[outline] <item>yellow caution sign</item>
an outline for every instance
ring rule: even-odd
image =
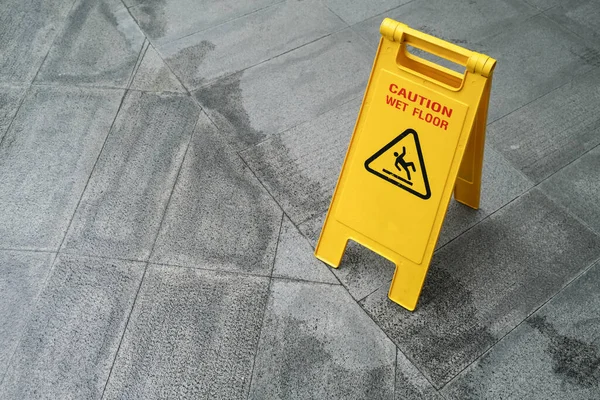
[[[389,292],[390,299],[410,310],[415,309],[453,190],[455,199],[473,208],[478,209],[486,123],[492,74],[496,61],[488,56],[473,52],[410,28],[390,19],[384,19],[380,29],[382,36],[369,82],[339,179],[315,253],[317,258],[337,269],[349,240],[356,241],[395,263],[396,268]],[[408,45],[464,66],[463,74],[428,61],[408,52]]]

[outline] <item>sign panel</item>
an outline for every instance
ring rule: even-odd
[[[489,57],[469,51],[413,30],[398,22],[386,19],[381,26],[382,38],[369,83],[346,158],[316,251],[317,257],[332,266],[338,266],[348,240],[353,240],[391,260],[397,265],[390,293],[390,299],[411,310],[415,307],[452,192],[456,184],[455,197],[473,207],[478,206],[485,123],[492,71],[495,61]],[[466,73],[460,74],[410,54],[406,49],[407,43],[465,65]]]

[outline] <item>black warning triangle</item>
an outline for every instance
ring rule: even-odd
[[[423,199],[430,199],[431,193],[419,139],[416,131],[412,129],[407,129],[371,157],[365,161],[365,167],[368,171],[385,180]]]

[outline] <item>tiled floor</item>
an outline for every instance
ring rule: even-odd
[[[600,399],[600,22],[600,3],[596,0],[345,0],[6,0],[0,3],[0,399]],[[481,209],[475,211],[452,201],[417,310],[411,314],[386,298],[394,267],[390,262],[356,244],[349,245],[340,268],[334,271],[315,259],[313,252],[346,150],[379,39],[378,26],[385,16],[498,59],[490,107]]]

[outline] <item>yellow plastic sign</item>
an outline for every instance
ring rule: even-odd
[[[479,202],[485,131],[492,74],[496,61],[488,56],[473,52],[410,28],[390,19],[384,19],[380,29],[382,37],[352,138],[315,253],[316,257],[334,267],[338,267],[349,239],[363,245],[395,263],[396,268],[389,292],[390,299],[411,311],[415,309],[453,190],[455,199],[473,208],[478,208]],[[466,72],[460,73],[424,59],[408,52],[408,45],[464,66]]]

